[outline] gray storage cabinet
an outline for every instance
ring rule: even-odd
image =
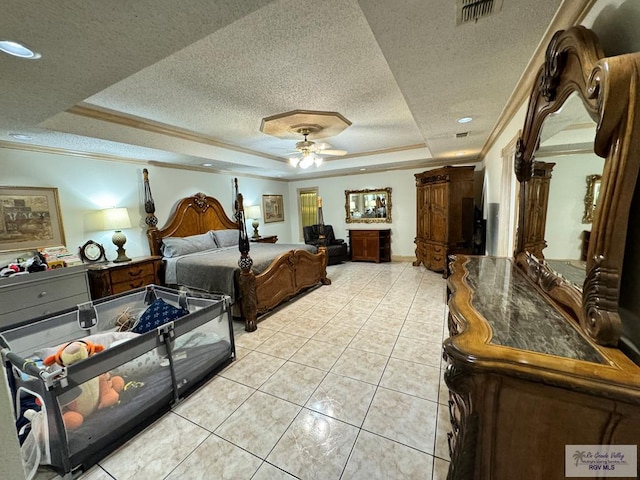
[[[65,310],[90,300],[88,279],[85,265],[69,267],[18,275],[7,278],[0,279],[0,330],[28,322],[33,319]]]

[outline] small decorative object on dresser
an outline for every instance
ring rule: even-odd
[[[162,256],[151,256],[135,258],[125,264],[112,262],[100,264],[93,264],[88,267],[88,273],[92,300],[129,291],[130,290],[151,284],[162,285],[161,277]]]
[[[269,236],[261,236],[257,238],[251,238],[250,240],[251,242],[266,243],[277,243],[278,239],[277,235],[273,235]]]
[[[105,251],[103,246],[97,243],[92,240],[88,240],[84,245],[80,247],[79,251],[80,257],[84,263],[93,263],[102,261],[106,261]]]
[[[352,261],[374,261],[378,263],[391,261],[391,253],[390,249],[391,237],[391,229],[378,229],[368,230],[354,229],[349,231],[351,258]]]

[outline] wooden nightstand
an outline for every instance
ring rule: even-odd
[[[96,299],[125,292],[137,288],[151,284],[162,284],[160,273],[162,266],[162,257],[158,256],[151,256],[149,257],[140,257],[132,259],[132,261],[123,263],[115,263],[111,262],[100,264],[95,264],[88,266],[88,275],[91,294],[91,299]]]
[[[265,243],[276,243],[278,239],[277,235],[273,235],[271,236],[263,236],[256,239],[251,237],[250,241],[252,242]]]

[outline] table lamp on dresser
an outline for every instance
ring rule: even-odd
[[[258,231],[259,223],[257,219],[261,217],[261,211],[259,205],[251,205],[246,208],[245,215],[247,219],[252,218],[253,220],[252,225],[254,230],[253,234],[253,238],[256,239],[260,238]]]
[[[126,262],[131,260],[126,254],[123,246],[126,242],[126,237],[122,230],[122,229],[131,228],[131,224],[127,209],[125,208],[110,208],[102,211],[103,225],[104,230],[114,230],[112,240],[117,249],[117,258],[112,261],[117,262]]]

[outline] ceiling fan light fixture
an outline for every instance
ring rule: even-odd
[[[299,164],[300,168],[304,169],[308,168],[313,165],[316,160],[317,157],[312,153],[314,152],[305,152],[300,160]]]

